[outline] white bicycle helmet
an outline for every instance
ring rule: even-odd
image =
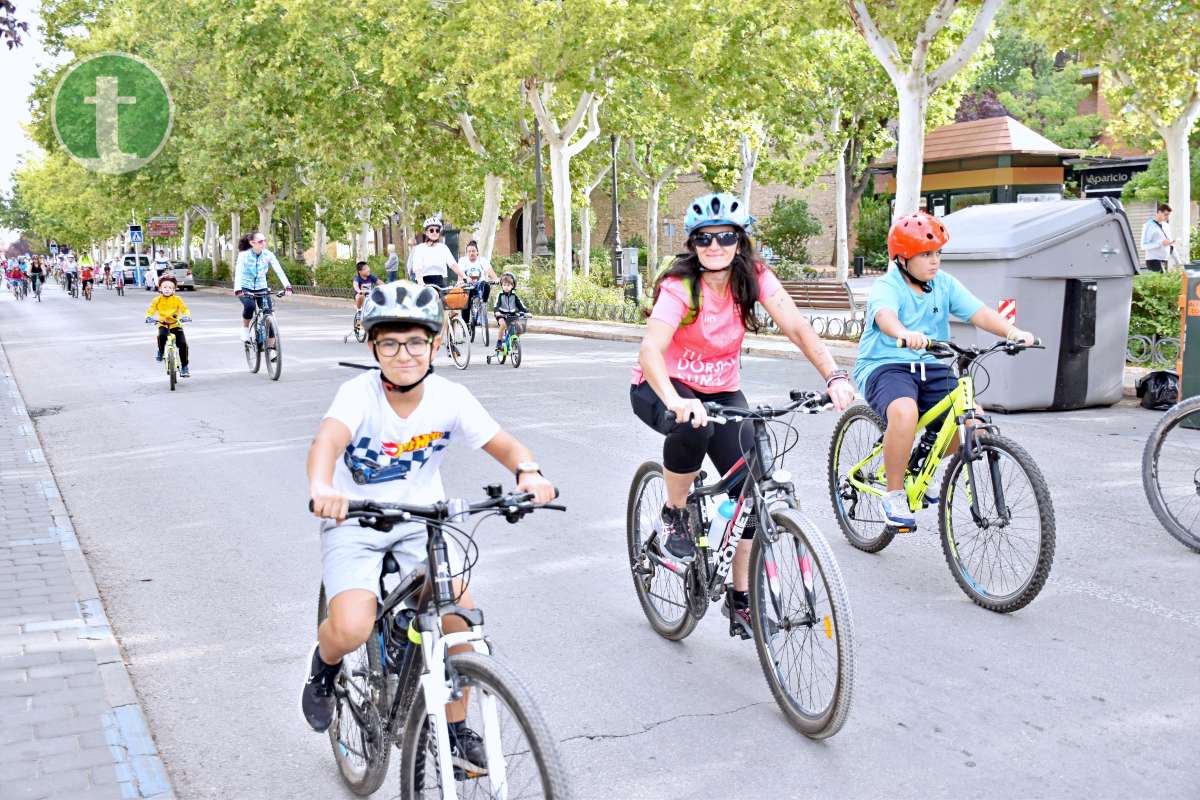
[[[443,305],[441,296],[436,287],[421,285],[405,280],[400,280],[378,286],[368,294],[363,306],[363,325],[368,335],[375,326],[383,323],[410,324],[427,328],[435,336],[441,331],[443,323]]]
[[[443,222],[439,216],[432,216],[424,220],[422,228],[436,227],[442,230],[443,226]]]

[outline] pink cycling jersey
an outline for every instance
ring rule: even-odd
[[[673,277],[664,280],[649,318],[678,327],[664,355],[669,376],[703,393],[729,392],[738,390],[740,382],[740,353],[745,333],[739,310],[730,291],[723,298],[701,281],[702,298],[699,316],[689,325],[680,324],[689,311],[689,300],[682,281]],[[761,265],[758,274],[758,301],[764,303],[783,287],[770,268]],[[645,378],[639,366],[633,369],[633,384],[640,384]]]

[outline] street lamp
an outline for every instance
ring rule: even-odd
[[[551,256],[545,231],[544,196],[544,189],[541,156],[541,145],[540,126],[535,119],[535,164],[536,208],[535,214],[536,222],[536,230],[534,246],[534,255],[541,257]]]

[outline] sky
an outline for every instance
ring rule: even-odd
[[[22,45],[14,49],[0,46],[0,106],[0,189],[7,195],[11,190],[11,175],[23,154],[36,149],[36,145],[25,135],[22,125],[27,124],[30,118],[28,98],[32,88],[32,81],[38,68],[50,62],[50,58],[44,51],[41,38],[40,4],[30,0],[17,0],[17,20],[29,23],[30,31],[22,36]],[[0,251],[18,236],[15,232],[0,227]]]

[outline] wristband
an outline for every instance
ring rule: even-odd
[[[826,387],[828,388],[837,380],[849,380],[849,373],[844,369],[837,369],[830,373],[830,374],[826,379]]]

